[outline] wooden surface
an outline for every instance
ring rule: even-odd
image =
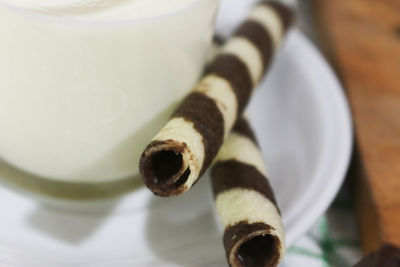
[[[384,242],[390,242],[400,246],[400,1],[396,0],[314,0],[314,7],[318,36],[337,71],[343,83],[350,101],[354,119],[357,144],[356,155],[353,161],[351,174],[356,178],[356,200],[358,223],[365,252],[375,249]]]

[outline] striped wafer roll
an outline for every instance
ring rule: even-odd
[[[204,77],[195,88],[182,102],[169,121],[153,139],[142,154],[139,167],[145,183],[155,194],[162,196],[178,195],[188,190],[198,179],[211,164],[234,123],[247,104],[254,88],[267,70],[273,55],[279,46],[289,26],[291,18],[291,12],[281,4],[273,2],[262,2],[254,7],[248,19],[237,30],[234,35],[219,51],[214,61],[210,65]]]
[[[243,266],[277,266],[283,257],[285,252],[284,233],[279,209],[270,185],[266,177],[266,171],[263,159],[252,131],[245,119],[239,119],[219,152],[211,171],[212,184],[216,208],[224,228],[223,242],[229,264],[236,267]]]

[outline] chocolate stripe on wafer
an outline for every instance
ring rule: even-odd
[[[255,135],[248,122],[245,118],[241,117],[237,119],[237,120],[232,131],[236,133],[247,137],[250,139],[258,146],[258,144]]]
[[[258,4],[258,8],[254,8],[250,14],[248,20],[254,21],[260,24],[268,33],[273,43],[274,51],[278,48],[283,38],[284,33],[287,31],[292,22],[292,18],[293,18],[291,10],[282,4],[278,2],[268,1],[262,1]]]
[[[289,9],[285,6],[278,2],[266,1],[262,1],[258,4],[261,5],[263,5],[267,7],[268,8],[272,8],[279,16],[283,23],[284,31],[288,30],[288,29],[293,22],[293,16],[291,10]]]
[[[245,63],[244,63],[236,56],[228,54],[219,54],[215,60],[208,68],[208,75],[214,75],[227,81],[228,81],[230,89],[231,89],[229,93],[234,95],[238,104],[237,113],[241,114],[248,102],[252,92],[253,85],[248,68]]]
[[[253,45],[257,47],[258,50],[261,54],[263,66],[263,73],[266,71],[271,61],[273,54],[273,41],[271,37],[263,26],[257,22],[252,20],[248,20],[244,23],[236,30],[235,35],[237,37],[242,37],[248,39]]]
[[[254,135],[245,119],[240,119],[235,125],[231,133],[226,140],[217,156],[211,171],[212,184],[216,208],[224,227],[224,245],[228,262],[232,266],[277,266],[283,257],[285,252],[284,233],[279,209],[277,205],[273,191],[267,179],[265,165],[260,151],[255,141]]]
[[[223,142],[224,130],[224,119],[215,101],[205,94],[198,92],[194,92],[189,95],[182,104],[175,112],[172,117],[183,118],[188,121],[192,122],[195,129],[203,137],[204,153],[204,165],[209,166],[212,160],[217,153]],[[202,113],[196,112],[200,109],[204,109]],[[204,170],[199,174],[202,175]]]
[[[162,196],[178,195],[190,189],[213,161],[223,142],[231,130],[236,120],[241,114],[249,101],[256,85],[258,84],[283,38],[286,27],[284,23],[285,18],[281,17],[282,12],[277,10],[276,5],[287,8],[280,4],[268,4],[264,3],[255,6],[247,21],[240,26],[233,37],[225,43],[209,66],[205,75],[191,93],[186,97],[168,122],[153,139],[142,154],[139,167],[145,183],[155,194]]]
[[[237,160],[228,160],[216,164],[212,167],[213,176],[218,177],[218,179],[213,180],[213,186],[214,196],[216,196],[220,193],[235,188],[240,188],[252,190],[257,191],[276,205],[276,201],[270,185],[268,181],[264,175],[255,167],[247,163],[243,163]],[[252,177],[249,179],[246,177]]]

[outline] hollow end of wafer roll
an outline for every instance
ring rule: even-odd
[[[140,169],[145,185],[155,194],[161,196],[171,196],[180,194],[187,190],[185,184],[191,172],[189,166],[185,166],[184,153],[187,149],[187,144],[174,141],[175,140],[168,140],[164,141],[154,141],[147,147],[140,160]]]
[[[281,254],[281,240],[270,231],[271,227],[265,224],[259,223],[254,225],[243,222],[235,227],[239,227],[244,228],[236,232],[232,236],[228,230],[224,236],[224,241],[227,252],[227,258],[231,267],[246,267],[277,266],[279,263],[282,256]],[[254,228],[260,228],[258,229],[252,229]]]

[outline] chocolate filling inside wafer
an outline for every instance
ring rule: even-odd
[[[268,234],[254,237],[248,240],[241,245],[236,256],[238,261],[244,266],[274,266],[277,260],[275,256],[279,254],[276,237]]]
[[[152,159],[151,159],[155,176],[154,177],[156,183],[168,183],[169,179],[180,171],[182,167],[182,155],[176,153],[172,151],[161,151],[153,155]]]
[[[276,236],[269,234],[272,229],[270,226],[261,222],[250,224],[246,221],[242,221],[235,225],[225,229],[224,238],[224,245],[226,249],[228,258],[232,266],[244,266],[248,267],[271,266],[276,266],[279,261],[281,242]]]
[[[170,194],[167,192],[180,192],[181,188],[180,188],[187,180],[190,174],[190,167],[183,171],[183,157],[180,151],[180,147],[174,143],[171,139],[165,143],[156,141],[149,145],[149,151],[152,147],[156,147],[162,143],[163,143],[163,148],[159,151],[147,154],[143,154],[140,163],[140,170],[146,179],[144,180],[147,186],[156,194],[162,196]],[[171,146],[171,150],[164,147],[169,144]]]

